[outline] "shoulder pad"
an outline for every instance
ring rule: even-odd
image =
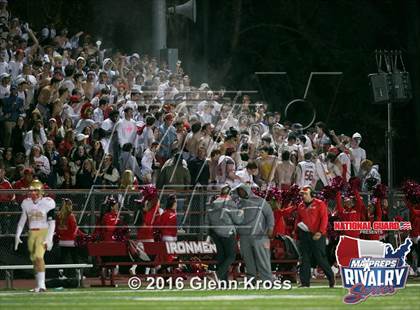
[[[23,202],[27,202],[31,201],[31,198],[27,197],[29,198],[25,198],[22,202],[23,204]]]
[[[56,206],[54,199],[53,199],[50,197],[44,197],[43,200],[47,203],[49,207],[54,208],[55,208],[55,204]]]

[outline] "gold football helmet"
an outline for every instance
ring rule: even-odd
[[[32,191],[39,191],[39,192],[42,196],[44,192],[43,193],[43,188],[44,188],[42,183],[41,181],[36,179],[37,180],[33,180],[30,185],[29,189]]]

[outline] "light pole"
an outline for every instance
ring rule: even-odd
[[[380,50],[375,52],[376,61],[378,73],[370,74],[369,76],[370,82],[373,92],[373,103],[380,104],[387,104],[387,129],[386,133],[387,149],[387,171],[389,195],[390,202],[392,203],[394,182],[393,147],[392,109],[394,103],[405,102],[409,101],[412,97],[411,84],[408,71],[406,72],[402,56],[402,52],[398,50],[392,51]],[[385,66],[385,70],[383,70],[382,60],[384,60]],[[398,62],[400,62],[400,67],[398,66]]]
[[[160,50],[166,48],[167,36],[167,31],[166,8],[166,0],[153,0],[152,14],[153,18],[152,17],[153,23],[153,55],[159,59],[160,55]]]

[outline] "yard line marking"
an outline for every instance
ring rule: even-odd
[[[49,294],[47,295],[61,295],[84,294],[88,295],[91,294],[106,293],[110,294],[129,293],[135,293],[139,294],[144,293],[154,293],[171,292],[175,293],[190,292],[201,292],[216,291],[212,290],[196,290],[188,288],[181,290],[172,290],[168,289],[158,290],[132,290],[128,289],[124,289],[112,290],[113,289],[105,290],[101,289],[95,290],[82,290],[76,290],[72,289],[68,291],[55,291],[51,289],[41,295]],[[0,297],[4,296],[25,295],[38,295],[31,292],[0,292]],[[329,286],[323,285],[317,286],[311,286],[309,289],[329,288]],[[420,283],[413,283],[405,285],[407,287],[419,287]],[[259,291],[263,293],[259,296],[274,296],[274,295],[262,294],[271,290],[261,290]],[[291,288],[295,292],[300,292],[295,285]],[[253,290],[238,289],[237,291],[251,291]],[[336,285],[335,288],[344,288],[340,285]],[[291,295],[275,295],[277,296],[293,296]],[[284,291],[282,290],[272,290],[270,291],[280,291]],[[216,290],[218,292],[222,292],[222,290]],[[225,296],[223,295],[217,295],[220,296]],[[240,295],[243,296],[248,296],[246,295]],[[321,296],[320,294],[316,296]]]
[[[131,300],[144,301],[199,301],[239,301],[246,300],[269,299],[304,299],[327,298],[341,298],[340,296],[322,295],[218,295],[214,296],[172,296],[156,297],[138,297],[130,298]]]

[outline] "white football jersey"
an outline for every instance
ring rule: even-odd
[[[54,209],[56,205],[54,200],[49,197],[43,197],[35,202],[30,198],[25,199],[22,203],[21,207],[27,218],[28,222],[29,229],[48,228],[48,220],[55,220],[54,218],[50,219],[47,216],[48,212]]]
[[[316,179],[316,169],[315,165],[316,164],[311,161],[305,161],[298,162],[296,180],[296,184],[300,187],[309,186],[313,187],[315,185]]]

